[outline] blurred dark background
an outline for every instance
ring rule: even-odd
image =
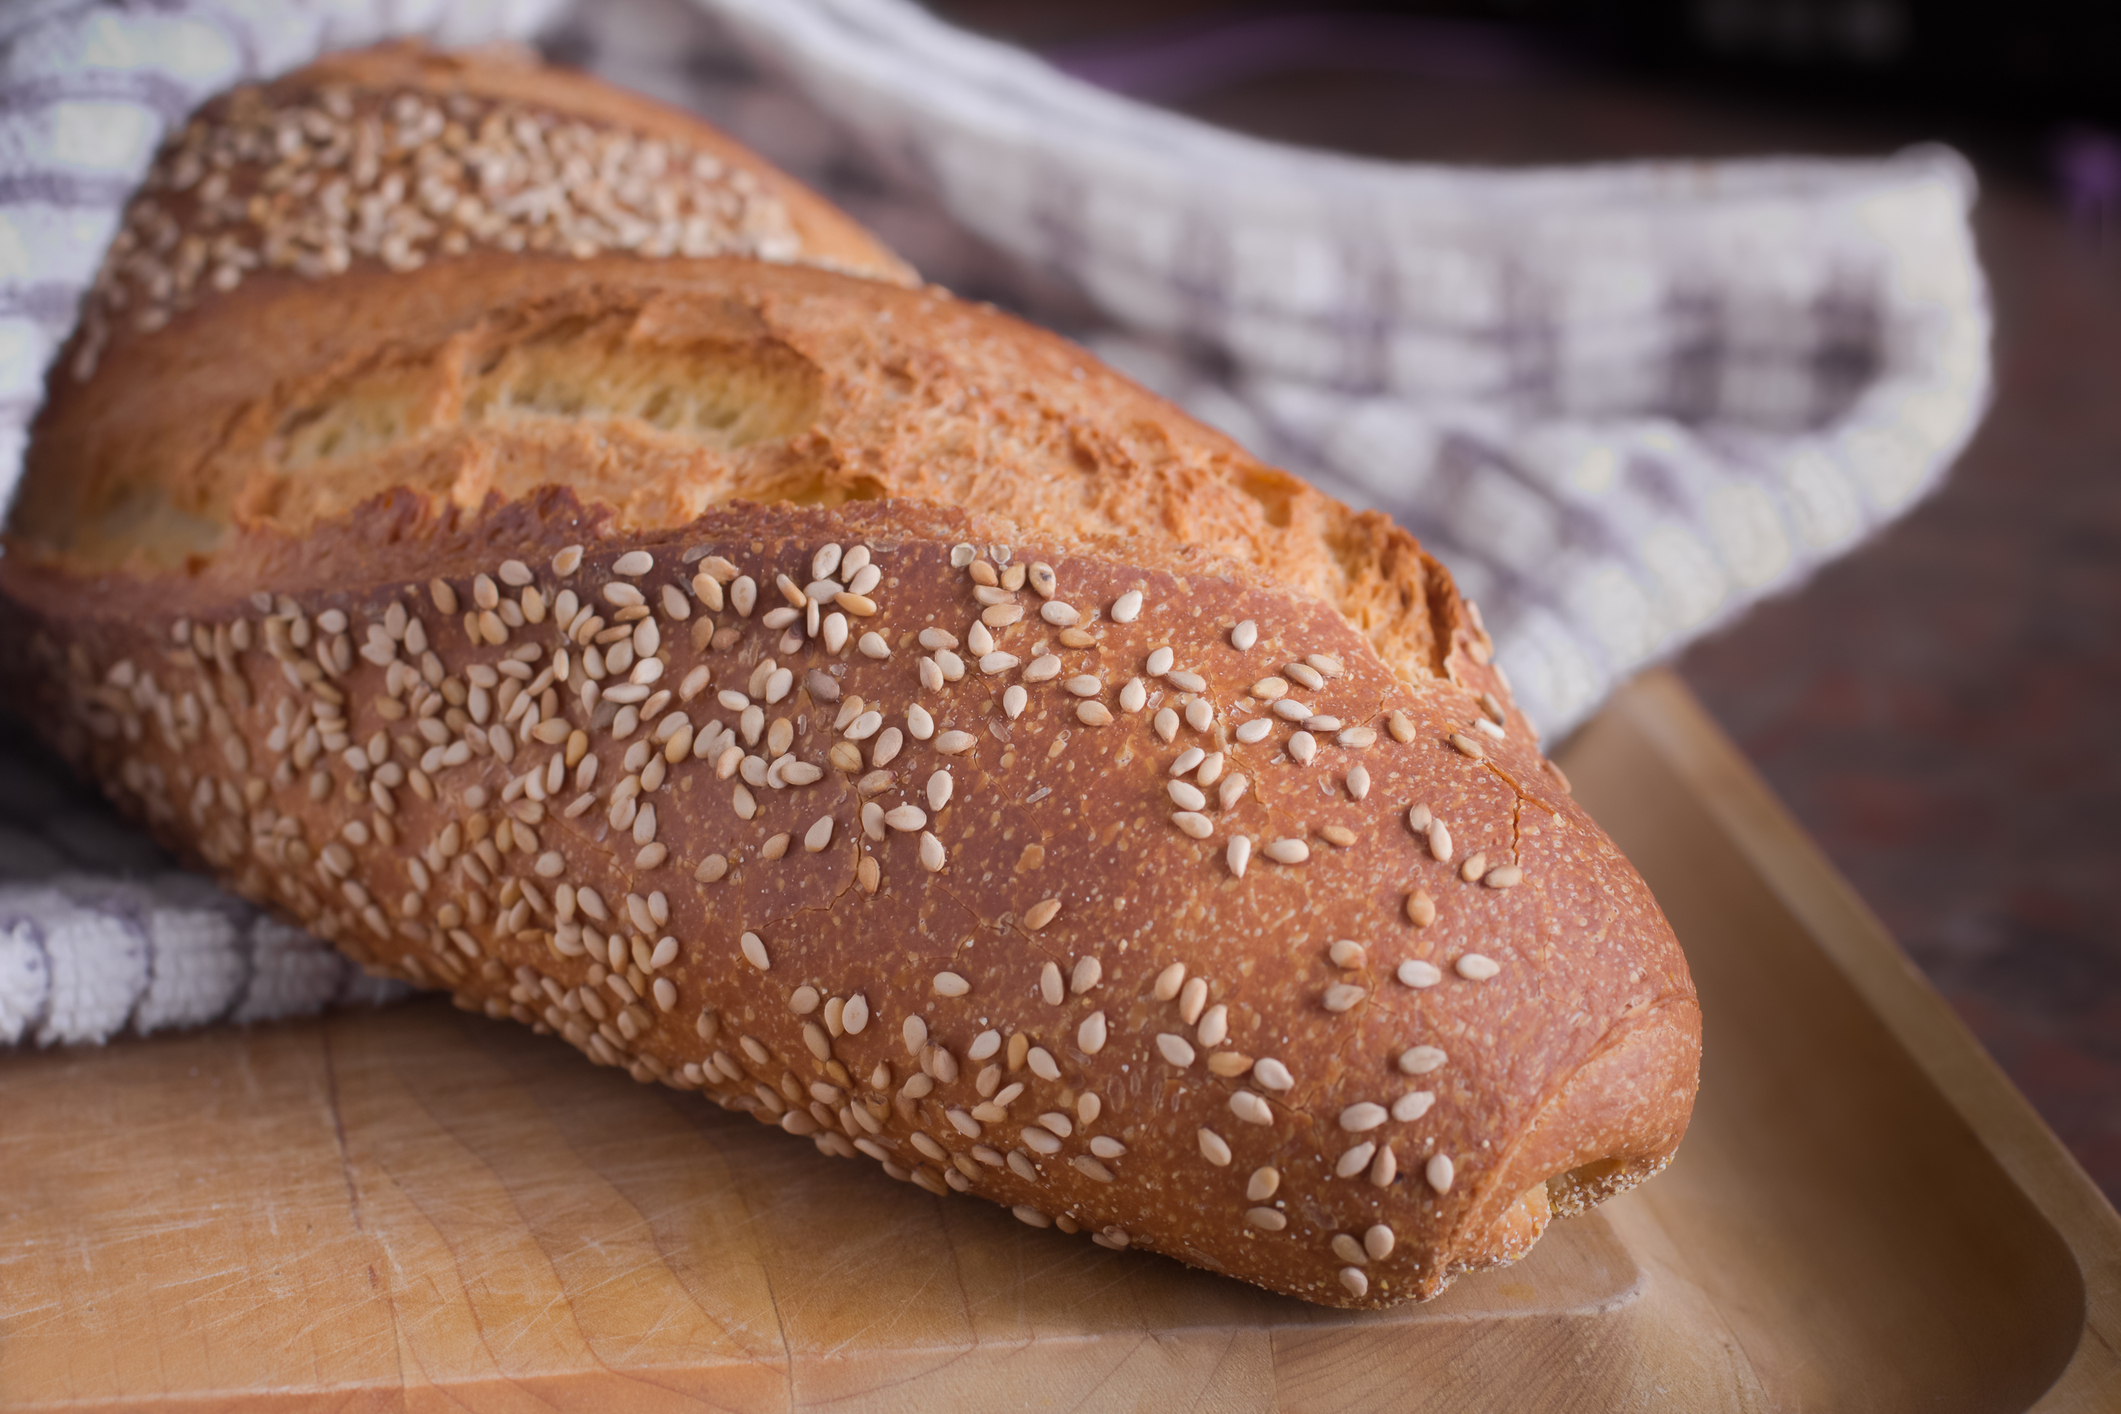
[[[1766,604],[1678,661],[1685,679],[2106,1191],[2121,1202],[2121,686],[2121,9],[2025,0],[1922,6],[1907,0],[1500,0],[1455,4],[1279,7],[1189,0],[932,0],[954,22],[1026,45],[1078,76],[1258,136],[1387,158],[1511,165],[1653,157],[1884,153],[1915,142],[1946,141],[1974,160],[1984,187],[1974,222],[1997,316],[1995,407],[1941,493],[1793,595]]]

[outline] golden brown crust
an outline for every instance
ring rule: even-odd
[[[35,726],[173,848],[358,957],[567,1038],[602,1062],[708,1094],[945,1193],[955,1188],[1320,1302],[1361,1306],[1432,1295],[1457,1273],[1521,1256],[1545,1224],[1654,1173],[1679,1142],[1695,1090],[1700,1018],[1682,957],[1640,879],[1576,806],[1511,702],[1475,610],[1405,531],[1316,494],[1051,336],[939,292],[894,286],[888,254],[761,168],[814,266],[731,255],[553,254],[485,246],[270,268],[197,291],[103,345],[86,379],[56,373],[0,562],[0,661]],[[694,125],[577,79],[391,49],[331,59],[248,103],[421,89],[545,103],[610,130],[682,138],[734,168],[756,161]],[[312,188],[250,174],[304,219]]]
[[[565,260],[616,251],[638,258],[732,254],[829,268],[904,285],[917,283],[912,270],[850,219],[722,134],[690,116],[565,71],[548,69],[512,46],[449,55],[404,41],[333,55],[272,83],[239,88],[208,102],[169,138],[131,202],[83,311],[81,328],[61,366],[84,381],[109,348],[164,329],[172,317],[257,279],[326,279],[361,269],[403,273],[486,250]]]
[[[1437,679],[1410,690],[1330,607],[1195,551],[1150,568],[1006,522],[906,503],[720,508],[672,536],[614,536],[609,518],[550,495],[453,525],[400,498],[293,545],[244,542],[210,601],[185,579],[82,579],[4,562],[34,721],[171,845],[366,960],[564,1035],[602,1061],[708,1093],[850,1154],[855,1144],[941,1193],[955,1187],[1318,1302],[1365,1306],[1434,1294],[1457,1272],[1520,1256],[1546,1218],[1544,1180],[1602,1160],[1637,1173],[1668,1157],[1692,1100],[1694,1048],[1633,1046],[1649,1015],[1695,1024],[1686,966],[1640,880],[1547,773],[1523,723],[1503,708],[1499,741],[1475,692]],[[847,637],[766,625],[778,575],[808,582],[824,545],[872,547],[878,579]],[[614,617],[639,589],[657,670],[608,659],[600,706],[578,695],[601,624],[561,629],[569,598]],[[360,544],[427,548],[451,615],[427,577],[358,576]],[[748,616],[735,586],[692,589],[718,555],[759,588]],[[773,747],[818,778],[783,790],[762,782]],[[602,925],[562,899],[563,884],[609,902]],[[1223,753],[1216,771],[1171,771],[1188,746]],[[1157,983],[1174,962],[1207,984],[1199,997]],[[921,630],[952,635],[964,670],[919,644]],[[284,597],[274,574],[307,551],[303,590]],[[856,1035],[832,1019],[858,993],[871,1019]],[[1415,804],[1446,824],[1449,843],[1408,826]],[[240,557],[257,600],[226,593]],[[1004,659],[977,661],[981,619]],[[1241,876],[1227,851],[1238,835],[1253,847]],[[1433,922],[1410,921],[1415,894],[1434,902]],[[889,658],[864,653],[860,632],[880,633]],[[336,697],[345,723],[318,730]]]
[[[1337,606],[1409,681],[1442,672],[1442,641],[1466,623],[1446,576],[1407,533],[1377,514],[1352,512],[1114,374],[1074,344],[948,295],[740,259],[547,261],[488,254],[401,274],[357,272],[322,282],[256,280],[109,354],[91,384],[57,383],[37,431],[12,523],[19,549],[87,570],[207,568],[226,534],[256,527],[295,536],[399,485],[471,510],[555,484],[617,508],[625,530],[665,530],[735,498],[825,505],[887,496],[969,506],[1074,535],[1104,537],[1150,557],[1197,544]]]

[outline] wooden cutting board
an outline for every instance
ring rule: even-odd
[[[1703,994],[1709,1036],[1702,1102],[1680,1158],[1664,1176],[1585,1218],[1557,1223],[1523,1264],[1466,1279],[1431,1305],[1360,1315],[1311,1308],[1142,1254],[1115,1254],[969,1199],[940,1199],[699,1101],[586,1065],[571,1050],[430,1001],[384,1013],[0,1058],[0,1402],[12,1408],[737,1409],[1877,1409],[2113,1409],[2121,1373],[2121,1222],[1671,679],[1657,675],[1620,698],[1563,757],[1581,795],[1644,870],[1685,942]]]

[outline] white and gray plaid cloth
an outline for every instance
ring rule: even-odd
[[[1223,131],[1089,86],[1022,51],[953,29],[903,0],[478,0],[21,0],[0,13],[0,491],[11,486],[46,364],[68,331],[125,199],[166,129],[211,91],[292,68],[322,50],[415,31],[452,43],[538,34],[555,55],[704,114],[868,223],[933,279],[1054,323],[1269,459],[1412,527],[1482,605],[1522,707],[1552,735],[1579,723],[1619,680],[1804,577],[1907,509],[1937,483],[1979,419],[1989,392],[1989,314],[1966,216],[1975,190],[1966,164],[1940,148],[1863,162],[1786,159],[1503,171],[1392,164],[1289,148]],[[155,938],[154,880],[123,893],[76,882],[0,901],[0,1035],[60,1039],[166,1023],[151,967],[113,970],[136,995],[98,1010],[60,1000],[52,899]],[[0,826],[0,877],[36,876],[17,839]],[[27,942],[42,941],[44,1001],[25,1010]],[[251,1007],[230,990],[219,1013],[193,1004],[185,1020]]]

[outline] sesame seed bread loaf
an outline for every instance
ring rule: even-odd
[[[703,1095],[934,1191],[975,1194],[1110,1247],[1141,1246],[1316,1302],[1363,1307],[1434,1295],[1459,1272],[1520,1257],[1547,1223],[1655,1173],[1679,1143],[1696,1089],[1700,1017],[1682,955],[1642,881],[1576,805],[1511,702],[1475,613],[1405,532],[1317,495],[1048,335],[926,289],[830,209],[812,210],[727,141],[579,82],[393,49],[344,58],[216,107],[163,157],[152,203],[196,148],[239,189],[291,194],[295,236],[230,279],[107,278],[108,318],[55,373],[0,566],[0,664],[27,719],[172,848],[364,962],[566,1039],[597,1062]],[[440,189],[419,197],[437,231],[378,217],[338,245],[303,223],[327,184],[302,180],[336,113],[390,115],[375,171],[421,160],[461,93],[525,106],[488,136],[538,150],[514,125],[593,121],[609,153],[648,140],[707,153],[804,216],[706,251],[623,228],[577,187],[574,244],[489,226]],[[301,109],[286,142],[216,145],[223,112]],[[173,207],[112,261],[186,249],[202,217]]]

